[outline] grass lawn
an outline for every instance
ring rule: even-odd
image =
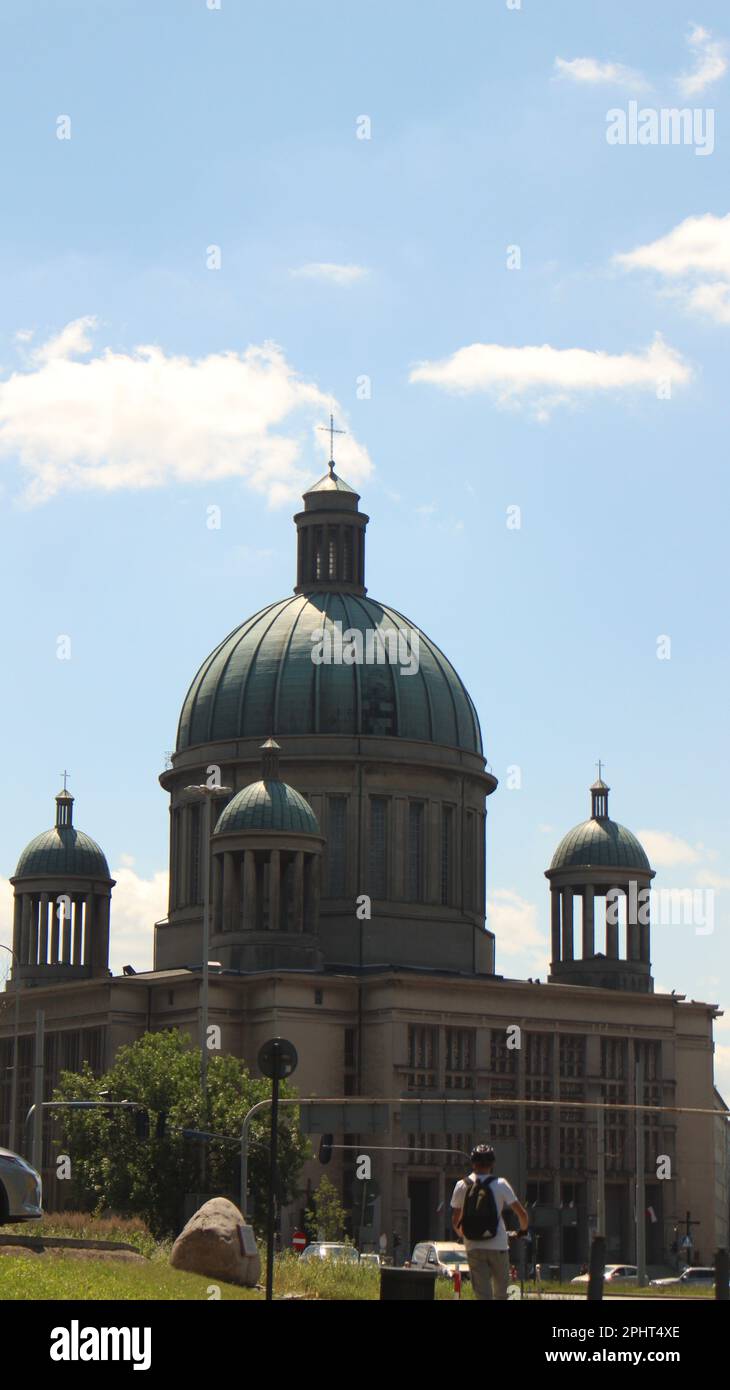
[[[97,1261],[81,1261],[60,1255],[0,1257],[0,1300],[194,1300],[199,1301],[209,1299],[208,1287],[214,1282],[209,1278],[178,1271],[159,1261],[151,1261],[144,1265],[131,1265]],[[256,1291],[218,1283],[221,1299],[250,1300],[259,1297]]]

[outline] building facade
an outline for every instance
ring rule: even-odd
[[[692,1209],[697,1252],[706,1260],[727,1237],[725,1121],[713,1088],[713,1006],[653,992],[648,891],[654,874],[638,839],[608,816],[609,789],[600,777],[591,789],[590,818],[564,836],[549,867],[551,966],[546,982],[512,980],[497,974],[494,937],[486,924],[486,806],[497,784],[486,768],[478,717],[468,693],[447,658],[414,623],[366,594],[365,579],[366,516],[332,464],[297,514],[297,573],[294,595],[265,607],[223,640],[201,666],[183,703],[175,754],[160,781],[170,800],[170,894],[167,920],[155,925],[154,970],[112,978],[107,969],[110,896],[113,886],[102,850],[72,826],[70,804],[59,793],[56,826],[24,850],[12,881],[16,896],[13,979],[0,1010],[0,1144],[9,1140],[14,989],[19,991],[18,1117],[30,1104],[34,1011],[45,1010],[47,1096],[61,1068],[108,1067],[118,1047],[150,1030],[177,1027],[200,1040],[205,879],[210,887],[210,1023],[219,1025],[222,1047],[254,1064],[260,1044],[276,1034],[292,1039],[301,1058],[294,1078],[301,1096],[375,1097],[391,1101],[390,1128],[379,1135],[338,1134],[331,1168],[359,1240],[402,1257],[416,1240],[450,1236],[448,1197],[473,1142],[489,1138],[508,1158],[546,1261],[584,1262],[600,1210],[597,1105],[604,1105],[604,1205],[609,1260],[633,1258],[637,1131],[636,1103],[667,1108],[643,1116],[648,1261],[657,1268],[669,1263],[674,1227]],[[373,1183],[365,1200],[353,1161],[371,1142]],[[282,1242],[300,1221],[307,1194],[282,1215]],[[303,1174],[309,1192],[322,1172],[314,1158]]]

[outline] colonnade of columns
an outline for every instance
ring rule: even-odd
[[[592,883],[576,889],[572,886],[552,886],[551,891],[551,930],[553,963],[571,961],[578,958],[590,959],[596,955],[595,936],[595,904],[596,888]],[[649,887],[612,885],[613,892],[624,894],[625,902],[626,948],[625,960],[650,963]],[[620,959],[619,946],[619,902],[607,896],[605,914],[605,956],[609,959]],[[575,951],[574,895],[581,900],[580,922],[581,932],[579,957]],[[599,889],[599,896],[605,896],[610,889]]]
[[[285,931],[298,933],[315,930],[319,912],[320,874],[319,856],[300,850],[234,850],[213,851],[213,932],[218,933],[249,931]]]
[[[42,891],[15,893],[14,906],[13,950],[21,967],[67,965],[94,971],[99,964],[98,955],[108,951],[110,896],[94,896],[93,891],[77,892]],[[97,938],[100,951],[95,952],[94,943]]]

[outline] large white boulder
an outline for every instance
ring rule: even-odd
[[[226,1282],[253,1287],[259,1280],[261,1264],[252,1229],[247,1226],[239,1209],[226,1198],[214,1198],[205,1203],[189,1220],[175,1241],[170,1258],[171,1265],[178,1269],[203,1275]]]

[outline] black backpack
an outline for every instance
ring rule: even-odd
[[[462,1211],[461,1231],[465,1238],[474,1240],[490,1239],[496,1236],[499,1224],[499,1213],[492,1189],[492,1183],[496,1181],[496,1176],[490,1176],[483,1180],[467,1181],[467,1190]]]

